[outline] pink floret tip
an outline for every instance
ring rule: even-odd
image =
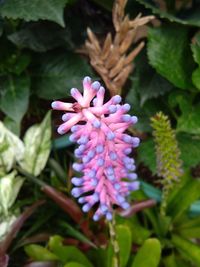
[[[62,117],[64,123],[59,126],[58,131],[59,134],[64,134],[71,130],[70,140],[77,143],[79,146],[75,151],[75,156],[79,159],[79,163],[74,163],[72,168],[76,171],[82,173],[82,177],[73,177],[72,182],[75,187],[72,190],[72,195],[77,198],[79,203],[83,204],[82,210],[87,213],[94,205],[97,209],[93,217],[95,221],[99,220],[104,215],[108,221],[112,219],[113,208],[114,204],[124,209],[130,208],[126,198],[131,192],[139,189],[139,184],[135,170],[136,169],[134,160],[128,156],[134,148],[139,145],[139,138],[128,135],[126,131],[129,127],[137,122],[137,117],[126,113],[131,109],[129,104],[121,104],[121,97],[118,95],[114,96],[104,104],[104,98],[105,90],[98,81],[92,82],[91,77],[85,77],[83,81],[83,94],[81,94],[77,88],[71,88],[71,95],[77,101],[74,103],[66,103],[59,101],[52,102],[52,108],[56,110],[61,110],[66,112]]]

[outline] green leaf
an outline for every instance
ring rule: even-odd
[[[194,167],[200,163],[200,152],[199,154],[200,148],[200,139],[197,137],[191,135],[183,134],[178,134],[177,137],[179,143],[179,147],[181,151],[181,158],[184,164],[184,168],[187,169]],[[190,149],[187,148],[189,147]]]
[[[52,144],[52,148],[56,150],[57,149],[62,149],[70,146],[74,144],[69,140],[69,134],[67,134],[65,135],[60,137],[53,140]]]
[[[193,57],[196,63],[200,65],[200,34],[198,31],[197,33],[194,37],[194,42],[191,46],[192,51],[193,53]]]
[[[199,238],[200,236],[200,217],[192,218],[188,217],[188,214],[186,214],[186,217],[181,220],[177,226],[175,226],[174,231],[175,232],[179,233],[179,235],[185,238]]]
[[[196,63],[200,66],[200,35],[198,32],[195,36],[194,41],[195,39],[195,43],[191,46],[193,54],[194,59]],[[192,74],[192,80],[194,85],[200,90],[200,68],[197,68]]]
[[[195,238],[200,238],[200,226],[196,226],[198,227],[193,227],[189,228],[179,229],[178,234],[179,232],[179,235],[185,238],[190,238],[188,239]]]
[[[4,214],[8,214],[8,211],[9,209],[14,203],[23,184],[24,180],[22,177],[17,176],[16,172],[14,171],[9,174],[3,177],[0,177],[0,211],[2,210]]]
[[[92,265],[85,255],[77,248],[72,246],[64,246],[62,242],[63,242],[63,238],[59,236],[52,236],[50,239],[49,244],[48,244],[51,251],[64,263],[68,262],[69,261],[75,261],[88,267],[92,267]]]
[[[120,265],[120,267],[125,267],[128,261],[130,255],[132,242],[131,230],[130,229],[128,226],[129,225],[116,225],[116,233],[117,239],[119,246]]]
[[[186,89],[192,87],[191,78],[193,67],[193,63],[191,51],[189,45],[188,29],[174,24],[175,25],[163,25],[158,28],[153,28],[149,29],[148,34],[148,57],[151,65],[155,68],[157,72],[163,76],[176,86],[179,88]]]
[[[62,28],[58,25],[53,23],[35,22],[37,23],[33,23],[25,24],[23,28],[18,31],[16,31],[8,36],[8,39],[21,49],[23,48],[27,48],[37,52],[45,52],[52,49],[59,47],[65,47],[72,48],[72,45],[71,36],[69,33],[69,29],[63,28]]]
[[[64,8],[66,4],[69,0],[42,0],[44,1],[36,0],[32,0],[31,2],[24,0],[6,0],[5,2],[1,4],[0,8],[0,12],[1,16],[5,18],[5,17],[15,19],[23,19],[26,21],[37,21],[40,19],[53,21],[57,23],[63,27],[65,26],[63,15]]]
[[[166,257],[165,257],[163,261],[164,261],[164,266],[167,267],[178,267],[177,263],[176,262],[175,256],[176,255],[172,254],[170,255]]]
[[[86,266],[81,264],[77,262],[70,262],[65,265],[63,266],[66,267],[86,267]]]
[[[195,104],[193,103],[191,94],[189,94],[185,92],[175,91],[170,94],[169,99],[169,103],[174,109],[177,105],[181,111],[181,115],[177,117],[177,131],[180,132],[184,132],[192,134],[199,134],[200,132],[200,105],[199,103]]]
[[[196,88],[200,90],[200,68],[197,68],[192,74],[192,80],[193,84],[197,87]]]
[[[32,174],[36,176],[38,176],[41,172],[45,166],[49,156],[51,147],[51,119],[50,112],[48,112],[41,124],[30,127],[27,131],[24,138],[25,150],[23,159],[19,162],[22,168]]]
[[[165,18],[169,20],[171,22],[176,22],[185,25],[200,26],[200,21],[199,16],[200,18],[200,12],[198,7],[196,7],[188,12],[185,10],[186,11],[183,15],[184,19],[169,13],[160,9],[152,3],[150,3],[154,1],[142,0],[135,0],[138,2],[142,4],[147,8],[150,8],[153,13],[154,14],[158,14],[161,18]]]
[[[58,257],[47,249],[39,245],[31,244],[32,245],[25,246],[25,250],[26,254],[34,260],[37,261],[46,261],[50,260],[51,261],[58,260]]]
[[[5,240],[6,236],[9,234],[11,227],[16,220],[17,219],[16,215],[11,214],[4,216],[1,214],[0,229],[0,243]]]
[[[192,203],[200,197],[200,182],[196,180],[191,180],[188,182],[181,188],[180,189],[170,201],[168,204],[167,208],[167,212],[174,220],[178,220],[185,211],[189,208]]]
[[[9,117],[8,116],[4,118],[4,124],[8,130],[9,130],[17,136],[21,135],[20,134],[20,125],[21,127],[20,123],[17,122],[13,120]]]
[[[79,56],[70,52],[62,54],[61,53],[57,54],[48,54],[41,58],[38,64],[36,71],[33,76],[34,87],[38,96],[42,98],[49,99],[56,99],[69,96],[69,92],[72,87],[77,87],[81,89],[82,87],[81,82],[85,75],[91,75],[91,69],[88,63]]]
[[[91,241],[83,234],[76,229],[72,227],[69,223],[65,222],[61,222],[61,225],[65,228],[66,228],[67,231],[66,231],[70,236],[74,237],[82,242],[87,244],[91,246],[92,247],[96,248],[96,245]]]
[[[151,170],[153,174],[156,174],[156,160],[155,147],[153,139],[148,139],[147,141],[143,141],[138,148],[138,158],[139,162],[143,162],[146,166],[148,166],[150,170]]]
[[[15,162],[20,162],[18,161],[22,160],[24,153],[24,145],[22,141],[17,136],[7,129],[1,121],[0,122],[0,172],[2,169],[4,173],[5,173],[11,170]]]
[[[7,80],[3,83],[4,91],[1,96],[0,99],[0,109],[8,116],[15,121],[19,123],[27,110],[29,101],[29,96],[30,80],[27,76],[23,76],[17,77],[8,76],[8,80]]]
[[[156,72],[148,63],[148,58],[147,60],[146,52],[143,51],[137,58],[137,60],[134,75],[133,86],[132,90],[137,90],[140,96],[140,102],[141,106],[149,99],[156,98],[161,95],[163,95],[173,89],[173,85],[157,73]]]
[[[132,219],[127,220],[124,223],[129,226],[130,230],[131,230],[132,240],[134,244],[138,244],[139,245],[143,244],[144,241],[151,235],[151,231],[141,225],[142,224],[138,221],[136,216],[134,216],[130,218]]]
[[[147,239],[137,253],[131,267],[152,267],[156,267],[159,265],[161,254],[161,246],[159,240],[154,238],[150,238],[152,239]]]
[[[173,235],[172,238],[172,242],[182,255],[185,258],[193,262],[196,266],[200,266],[200,249],[199,245],[193,243],[177,235]]]

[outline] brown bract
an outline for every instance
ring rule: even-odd
[[[140,13],[134,20],[130,20],[128,15],[124,15],[124,11],[127,0],[116,0],[113,7],[113,22],[115,30],[115,35],[112,37],[111,33],[108,33],[102,45],[90,28],[87,29],[88,39],[85,44],[86,51],[90,59],[90,62],[93,67],[101,77],[109,90],[111,95],[120,94],[121,90],[133,68],[133,61],[144,45],[144,42],[140,42],[132,51],[128,51],[135,38],[137,29],[141,26],[144,25],[154,18],[154,16],[141,17]]]

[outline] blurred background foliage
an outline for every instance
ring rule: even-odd
[[[88,57],[82,52],[87,36],[87,26],[103,41],[108,32],[114,33],[112,18],[113,0],[31,0],[0,0],[0,7],[0,224],[0,267],[12,266],[46,267],[59,266],[72,267],[111,266],[113,251],[108,242],[107,226],[103,220],[98,223],[91,222],[91,214],[83,215],[81,210],[70,195],[72,170],[71,163],[74,159],[73,153],[74,145],[69,141],[68,136],[58,137],[55,130],[59,122],[58,114],[54,114],[52,123],[50,111],[50,102],[55,99],[68,99],[71,87],[81,88],[81,79],[87,75],[97,79],[101,79],[91,66]],[[138,29],[131,50],[143,39],[146,45],[134,61],[134,68],[122,90],[123,101],[130,103],[132,107],[131,113],[138,116],[139,122],[131,131],[143,140],[137,152],[138,175],[142,182],[141,190],[131,196],[130,201],[146,201],[150,198],[157,202],[161,201],[161,186],[156,167],[156,156],[150,120],[158,111],[164,112],[168,117],[176,135],[184,172],[178,187],[173,189],[167,201],[166,216],[161,216],[157,207],[145,210],[133,216],[137,209],[128,216],[117,216],[117,236],[120,248],[121,267],[151,266],[180,267],[200,266],[200,249],[198,239],[200,235],[200,187],[199,183],[200,169],[200,0],[129,0],[125,10],[133,20],[140,12],[144,15],[155,15],[155,19]]]

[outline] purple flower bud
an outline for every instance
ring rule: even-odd
[[[107,139],[109,140],[113,140],[115,138],[115,134],[113,132],[109,132],[107,135]]]
[[[140,143],[140,139],[137,137],[133,137],[132,140],[133,147],[138,147]]]
[[[116,95],[111,99],[113,100],[113,104],[119,104],[121,101],[122,100],[120,95]]]
[[[79,188],[74,187],[71,192],[72,195],[76,198],[77,198],[83,193],[81,189]]]
[[[122,121],[127,122],[129,122],[131,120],[131,116],[128,114],[126,114],[122,116]]]
[[[91,205],[89,203],[85,204],[82,208],[83,212],[87,212],[91,209]]]
[[[101,126],[101,122],[98,120],[94,120],[96,121],[92,121],[94,122],[92,123],[95,128],[100,128]]]
[[[71,180],[72,184],[76,185],[74,186],[78,186],[82,185],[83,181],[83,179],[75,177],[74,176]]]
[[[107,212],[106,215],[106,219],[109,221],[113,220],[112,219],[112,213],[111,212]]]
[[[88,137],[87,136],[83,136],[76,142],[81,145],[82,144],[87,144],[88,142]]]
[[[99,144],[98,146],[97,144],[96,151],[98,153],[102,153],[104,149],[103,146],[104,145]]]
[[[105,161],[104,160],[103,158],[98,158],[97,161],[97,165],[99,166],[103,166]]]
[[[96,82],[93,82],[91,86],[93,90],[94,89],[96,91],[98,91],[101,85],[100,84],[98,81],[94,81]]]
[[[118,110],[117,109],[115,105],[111,105],[108,107],[109,113],[114,113]]]
[[[75,171],[79,172],[82,171],[84,166],[82,165],[84,164],[73,163],[72,167]]]
[[[111,160],[116,160],[117,158],[117,154],[115,152],[111,152],[110,151],[109,156]]]
[[[134,181],[136,182],[129,183],[128,187],[129,189],[129,190],[133,191],[138,190],[140,186],[140,182],[138,181]]]

